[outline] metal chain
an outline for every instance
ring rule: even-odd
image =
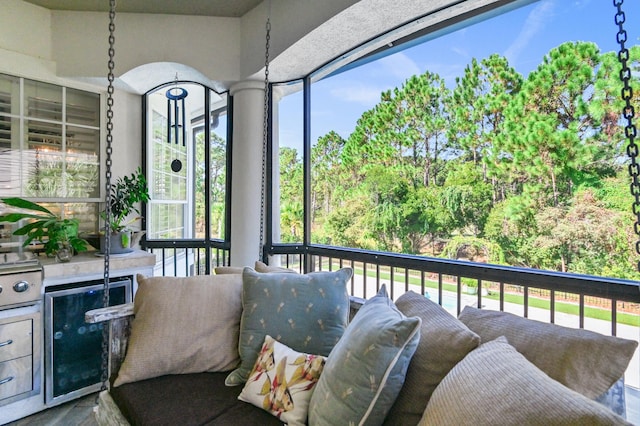
[[[116,0],[110,0],[109,23],[108,75],[107,100],[106,144],[105,177],[105,190],[106,194],[105,203],[104,256],[103,307],[109,307],[110,253],[110,235],[111,231],[110,227],[111,219],[111,173],[112,163],[113,121],[114,68],[115,44],[115,14]],[[107,390],[109,351],[109,334],[110,324],[108,321],[102,329],[101,391]]]
[[[633,119],[635,114],[633,105],[631,103],[633,96],[633,91],[630,84],[631,78],[631,72],[628,65],[629,57],[629,51],[625,46],[627,39],[627,33],[624,27],[626,18],[622,6],[625,0],[614,0],[613,2],[617,9],[615,17],[615,22],[618,26],[618,32],[616,38],[620,48],[618,55],[618,59],[621,65],[619,77],[623,85],[621,92],[621,97],[626,102],[622,110],[622,114],[626,122],[624,129],[626,138],[628,139],[627,154],[631,160],[628,168],[631,179],[630,187],[631,193],[634,197],[632,206],[632,210],[636,217],[634,226],[634,230],[638,238],[635,245],[636,251],[640,256],[640,165],[638,161],[639,149],[635,141],[637,133],[636,127],[633,123]],[[640,260],[637,265],[638,272],[640,270]]]
[[[264,261],[263,254],[263,248],[265,236],[265,197],[266,187],[266,161],[268,141],[268,125],[270,100],[269,91],[269,59],[270,37],[271,26],[270,21],[271,6],[269,2],[266,26],[265,62],[264,93],[263,120],[263,135],[262,158],[261,194],[260,221],[259,245],[258,250],[258,259]]]

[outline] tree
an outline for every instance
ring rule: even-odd
[[[496,140],[496,154],[501,160],[503,178],[522,183],[522,191],[537,207],[558,206],[561,195],[571,196],[575,184],[581,181],[581,175],[594,157],[594,147],[587,138],[593,131],[593,119],[588,113],[587,105],[593,95],[594,70],[599,61],[598,48],[592,43],[577,43],[567,42],[551,50],[537,70],[531,73],[516,96],[505,111],[504,130]]]

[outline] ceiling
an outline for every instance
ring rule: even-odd
[[[241,17],[262,2],[262,0],[117,0],[116,7],[117,12],[132,13],[165,14],[175,14],[209,16],[226,17]],[[80,11],[109,12],[109,0],[24,0],[30,3],[44,7],[51,10]]]

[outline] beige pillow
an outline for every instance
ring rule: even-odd
[[[209,371],[227,371],[236,367],[239,361],[238,348],[239,329],[242,306],[241,301],[242,275],[205,275],[182,278],[174,277],[159,277],[147,278],[137,275],[139,285],[134,302],[134,314],[128,350],[114,385],[118,386],[126,383],[169,374],[182,374]]]
[[[396,302],[396,307],[407,317],[420,317],[422,321],[420,333],[421,337],[417,348],[409,365],[404,384],[395,402],[385,420],[385,425],[396,425],[417,424],[420,419],[433,392],[441,381],[458,362],[479,345],[480,337],[438,304],[414,292],[410,291],[401,296]]]
[[[220,266],[222,267],[218,267],[214,268],[214,272],[216,275],[231,274],[242,274],[244,267]]]
[[[454,426],[499,425],[507,426],[538,425],[542,426],[629,425],[626,421],[598,403],[589,399],[553,380],[531,363],[511,346],[503,336],[483,344],[468,354],[459,364],[454,367],[435,390],[420,422],[419,426],[434,425],[443,426],[450,425]]]
[[[256,261],[254,267],[255,272],[268,273],[298,273],[294,270],[282,267],[268,265],[260,261]]]
[[[513,346],[531,362],[552,378],[591,399],[595,399],[610,388],[624,373],[638,344],[637,342],[581,329],[574,329],[524,318],[505,312],[478,309],[468,306],[459,314],[459,319],[480,336],[483,343],[495,339],[500,336],[505,336],[509,342]]]

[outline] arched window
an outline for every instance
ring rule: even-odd
[[[176,81],[153,89],[144,96],[146,116],[146,141],[145,170],[150,189],[151,199],[147,206],[146,225],[146,248],[162,250],[158,267],[173,269],[171,275],[190,275],[194,273],[208,273],[211,268],[224,263],[224,248],[228,239],[227,200],[227,158],[228,146],[227,93],[220,94],[200,84]],[[174,241],[184,241],[183,247],[177,247]]]

